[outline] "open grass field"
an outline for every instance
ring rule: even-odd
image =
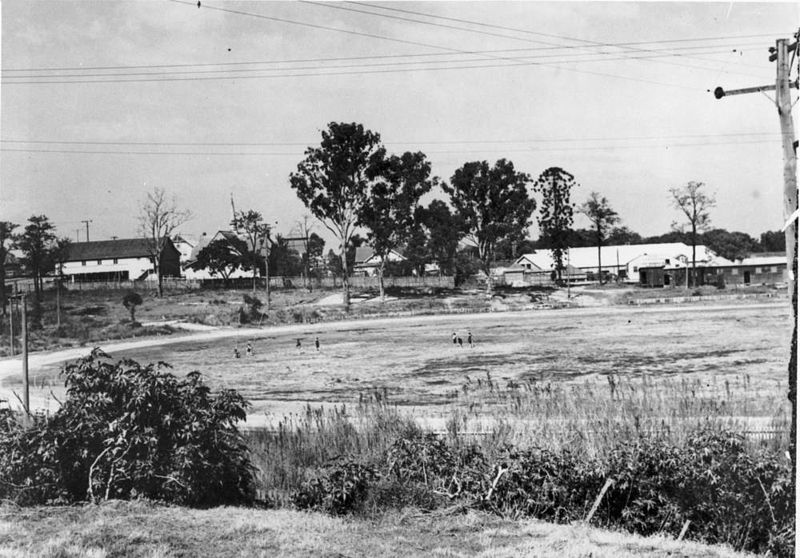
[[[690,558],[730,558],[750,556],[723,546],[711,546],[659,537],[644,537],[595,529],[582,525],[555,525],[534,520],[512,521],[474,512],[465,515],[407,514],[396,513],[369,520],[335,518],[321,514],[282,510],[271,511],[236,508],[197,510],[144,503],[111,501],[99,506],[14,509],[0,506],[0,558],[110,558],[115,557],[160,558],[210,556],[221,557],[376,557],[502,557],[534,556],[543,558],[608,557],[618,558],[679,556]]]
[[[464,395],[489,374],[497,389],[518,385],[577,385],[608,390],[608,376],[624,381],[654,381],[689,382],[708,393],[722,396],[738,389],[738,404],[729,412],[746,416],[770,416],[785,409],[786,364],[790,334],[789,307],[781,302],[757,304],[670,306],[656,308],[610,307],[464,315],[427,316],[269,328],[246,333],[247,337],[180,342],[112,354],[145,362],[168,361],[178,375],[199,369],[213,387],[237,388],[253,403],[253,415],[276,415],[299,410],[306,404],[356,403],[366,393],[378,390],[396,404],[415,407],[418,414],[436,416],[458,402],[475,405],[475,399]],[[32,372],[32,383],[58,395],[58,364]],[[19,387],[19,376],[5,378],[5,387]],[[464,348],[453,345],[451,338],[454,331],[463,338]],[[466,346],[467,330],[473,333],[475,348]],[[255,353],[249,357],[244,348],[249,341]],[[234,359],[234,346],[238,346],[242,357]],[[320,351],[315,350],[314,338],[320,337]]]

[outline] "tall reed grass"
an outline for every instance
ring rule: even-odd
[[[533,447],[557,451],[567,448],[579,454],[602,458],[624,443],[647,439],[659,439],[680,445],[699,429],[729,430],[752,434],[745,439],[751,448],[783,453],[788,447],[789,407],[780,384],[768,391],[753,389],[749,376],[743,375],[719,380],[631,378],[608,376],[605,383],[555,384],[534,381],[499,383],[488,375],[481,378],[468,378],[436,421],[427,420],[427,428],[441,435],[453,446],[476,444],[486,456],[493,456],[509,445],[520,448]],[[325,409],[307,406],[304,413],[287,416],[273,428],[247,431],[246,435],[258,472],[257,477],[262,497],[280,505],[316,469],[336,456],[347,455],[375,463],[398,438],[421,433],[425,421],[389,401],[385,390],[374,390],[362,395],[358,404]]]
[[[763,391],[753,387],[749,375],[703,379],[606,376],[605,385],[596,381],[573,384],[541,382],[535,381],[499,383],[488,374],[485,378],[466,378],[459,395],[457,411],[452,412],[449,424],[461,431],[487,437],[493,445],[511,444],[524,446],[532,444],[545,448],[558,449],[567,444],[593,455],[600,455],[623,442],[645,437],[656,437],[680,443],[699,428],[729,430],[749,434],[754,443],[763,442],[776,451],[788,446],[790,407],[781,383],[776,383],[775,388]]]

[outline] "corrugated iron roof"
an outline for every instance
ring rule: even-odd
[[[69,254],[65,261],[76,261],[121,258],[132,258],[149,257],[151,256],[148,239],[142,238],[135,238],[131,239],[121,239],[98,241],[72,243],[69,247]]]

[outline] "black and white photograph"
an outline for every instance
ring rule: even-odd
[[[795,556],[797,500],[797,135],[800,5],[795,2],[248,0],[0,0],[0,558],[379,557],[586,558]]]

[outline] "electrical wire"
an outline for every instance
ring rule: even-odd
[[[511,140],[507,139],[434,140],[419,140],[383,142],[387,145],[408,145],[412,144],[427,145],[498,144],[559,143],[569,142],[616,141],[637,141],[690,139],[724,137],[757,137],[772,136],[779,137],[780,134],[765,132],[735,132],[733,133],[712,133],[696,134],[635,136],[564,138],[528,138]],[[160,142],[124,141],[52,140],[1,139],[0,143],[29,144],[88,145],[153,146],[163,147],[168,146],[239,147],[280,147],[309,146],[315,142],[289,142]]]
[[[463,54],[457,53],[418,53],[340,57],[328,57],[274,60],[256,61],[190,63],[176,64],[128,65],[122,66],[81,66],[59,67],[19,68],[1,68],[0,72],[7,73],[28,72],[63,71],[87,71],[120,70],[207,67],[217,66],[222,67],[232,66],[286,64],[321,62],[330,62],[408,58],[417,58],[459,56]],[[532,47],[508,49],[478,50],[463,51],[468,55],[550,51],[580,48],[573,45],[565,45],[561,47]],[[726,48],[742,46],[760,46],[761,42],[747,43],[736,42],[729,44],[701,45],[670,47],[662,49],[654,49],[654,52],[660,52],[715,48]],[[586,53],[563,53],[562,56],[578,56]],[[611,46],[622,46],[636,43],[610,43]],[[603,53],[594,53],[600,55]]]
[[[745,145],[775,143],[779,140],[754,140],[748,141],[678,143],[655,145],[645,145],[639,144],[623,146],[553,147],[516,149],[503,148],[475,150],[442,150],[426,151],[427,155],[450,154],[484,154],[488,152],[509,153],[567,152],[572,151],[605,151],[639,149],[668,149],[678,147],[706,147],[724,145]],[[192,156],[285,156],[298,157],[298,152],[216,152],[141,151],[110,151],[88,150],[40,149],[6,148],[2,147],[0,152],[44,153],[105,155],[127,155]]]
[[[100,77],[105,78],[133,77],[138,76],[176,76],[183,75],[232,74],[241,74],[259,72],[289,72],[319,70],[333,70],[355,68],[376,68],[410,66],[420,66],[412,69],[438,69],[419,65],[424,64],[448,64],[452,61],[426,61],[384,62],[372,64],[351,64],[332,66],[306,66],[286,68],[248,68],[213,70],[189,70],[158,72],[93,73],[69,74],[38,74],[15,76],[5,76],[1,79],[9,83],[17,83],[13,80],[33,79],[32,80]],[[611,57],[590,59],[560,60],[556,62],[566,64],[602,62],[624,60],[634,60],[641,59],[654,60],[660,57],[672,57],[673,53],[662,53],[635,57],[630,56],[622,57]],[[510,61],[532,62],[552,57],[547,55],[538,57],[525,56],[506,58]],[[457,61],[460,63],[485,61],[484,57],[479,59],[464,59]],[[711,51],[706,54],[726,54],[727,50]],[[232,75],[220,75],[218,79],[228,79]],[[499,64],[492,67],[502,67],[507,64]],[[270,77],[271,73],[266,75],[253,77]],[[292,77],[283,74],[279,77]],[[324,73],[319,75],[328,75]]]
[[[409,10],[389,7],[385,5],[377,5],[364,2],[357,2],[346,0],[343,3],[351,4],[389,11],[417,15],[434,19],[438,19],[463,23],[478,26],[505,30],[575,42],[579,42],[589,45],[600,47],[610,47],[614,46],[622,48],[627,48],[663,42],[658,40],[648,41],[642,41],[623,45],[596,41],[591,40],[541,32],[480,22],[431,14]],[[738,36],[741,38],[747,38],[761,36],[771,37],[777,34],[771,34],[767,35],[749,35]],[[585,48],[585,46],[574,46],[574,48]],[[670,42],[678,42],[682,40],[678,39]],[[648,50],[646,49],[632,49],[635,50]],[[695,39],[684,39],[690,41]]]

